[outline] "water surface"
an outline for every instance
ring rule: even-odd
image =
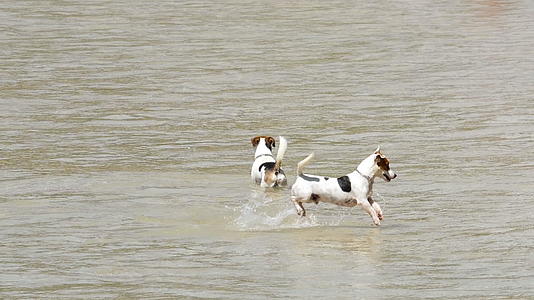
[[[534,299],[533,151],[534,101],[534,5],[528,1],[291,1],[157,1],[72,1],[11,1],[0,8],[0,229],[0,295],[4,298],[166,298],[283,299],[292,298],[363,299]],[[386,215],[381,227],[374,227],[364,211],[323,204],[306,206],[310,217],[298,219],[285,189],[265,192],[251,184],[249,174],[253,156],[250,138],[257,135],[283,135],[290,141],[283,167],[293,183],[296,163],[313,151],[317,155],[306,171],[330,177],[346,175],[380,144],[399,177],[391,183],[376,182],[375,195]]]

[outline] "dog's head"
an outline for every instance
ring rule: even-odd
[[[381,152],[379,146],[374,153],[374,162],[378,170],[374,173],[378,176],[381,177],[384,181],[388,182],[397,177],[397,176],[394,171],[390,168],[389,161]]]
[[[261,141],[263,139],[266,146],[268,148],[272,151],[272,148],[276,146],[274,137],[269,136],[257,136],[251,139],[252,146],[256,148]]]
[[[280,164],[272,162],[268,162],[259,167],[262,173],[263,179],[261,183],[261,187],[280,187],[287,186],[287,179],[284,172],[281,168]]]
[[[265,184],[269,187],[282,187],[287,186],[287,179],[282,169],[274,169],[272,170],[266,170],[265,175]]]

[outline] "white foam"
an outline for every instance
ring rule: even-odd
[[[262,192],[253,192],[249,198],[247,203],[233,209],[237,214],[232,223],[236,226],[238,230],[247,231],[273,230],[291,228],[299,228],[317,226],[322,225],[317,222],[316,218],[312,215],[302,218],[297,215],[294,207],[286,196],[282,196],[275,194],[270,195]]]

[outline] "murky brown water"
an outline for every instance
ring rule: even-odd
[[[0,7],[0,298],[216,298],[239,299],[305,298],[324,299],[528,299],[534,299],[534,198],[534,51],[534,4],[530,1],[249,1],[245,2],[141,1],[9,1]],[[290,140],[284,168],[292,183],[296,163],[314,150],[316,158],[306,170],[313,174],[344,176],[380,144],[400,177],[393,182],[375,184],[375,194],[386,214],[382,227],[374,227],[364,211],[327,205],[307,206],[310,217],[299,221],[284,189],[266,193],[250,184],[249,171],[253,156],[250,138],[259,135],[284,135]]]

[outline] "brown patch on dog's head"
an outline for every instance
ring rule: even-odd
[[[271,150],[272,147],[276,147],[275,140],[273,137],[268,137],[266,138],[267,148],[268,146]]]
[[[375,161],[379,168],[386,172],[390,170],[389,161],[386,157],[382,157],[381,154],[378,154],[375,159]]]
[[[260,143],[261,138],[264,138],[267,147],[272,150],[272,147],[275,147],[275,140],[273,137],[269,136],[257,136],[251,139],[252,146],[255,147]]]
[[[261,137],[259,136],[257,136],[251,139],[251,142],[254,148],[255,147],[257,146],[259,142]]]

